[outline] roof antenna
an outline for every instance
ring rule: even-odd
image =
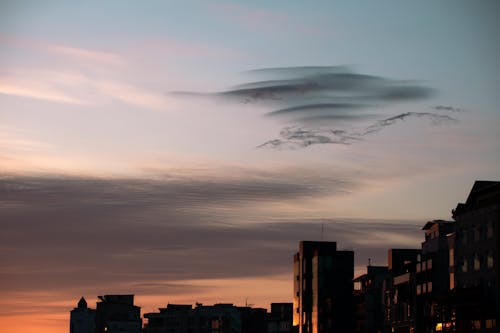
[[[368,258],[368,266],[371,266],[371,258]]]
[[[325,227],[324,223],[322,223],[321,234],[321,241],[324,241],[324,231]]]

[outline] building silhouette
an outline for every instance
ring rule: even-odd
[[[354,251],[338,251],[336,242],[301,241],[299,245],[299,252],[294,255],[294,317],[293,324],[296,331],[300,333],[348,333],[353,331],[353,293]]]
[[[117,332],[124,333],[140,333],[142,330],[142,321],[140,313],[140,307],[134,305],[134,295],[107,295],[103,296],[98,296],[99,300],[96,305],[95,328],[95,333],[113,333]]]
[[[233,304],[217,304],[210,306],[206,306],[198,303],[194,309],[192,305],[186,305],[168,304],[166,308],[160,308],[159,312],[151,313],[146,313],[144,316],[147,320],[144,330],[145,333],[266,333],[268,324],[266,309],[234,306]]]
[[[87,303],[84,297],[81,297],[77,305],[77,307],[70,311],[70,333],[94,333],[95,327],[95,310],[88,308]]]
[[[373,266],[369,265],[367,268],[367,273],[357,277],[354,280],[354,298],[355,308],[354,312],[355,318],[355,332],[364,333],[373,333],[382,332],[384,328],[384,290],[385,282],[389,277],[388,266]]]
[[[498,262],[500,258],[500,182],[488,181],[475,181],[465,203],[459,203],[453,211],[453,217],[456,222],[456,232],[453,257],[455,264],[454,274],[455,278],[455,292],[451,302],[455,304],[456,320],[456,332],[466,332],[474,329],[486,332],[498,332],[498,326],[500,322],[500,266]]]
[[[271,303],[271,311],[267,317],[267,333],[292,333],[293,308],[293,303]]]
[[[391,328],[390,332],[405,333],[415,332],[416,323],[416,310],[415,265],[420,255],[420,249],[388,249],[388,267],[389,277],[386,279],[384,287],[384,309],[385,313],[384,318],[384,326]]]
[[[139,307],[134,305],[134,295],[110,295],[100,296],[95,310],[89,308],[83,296],[70,314],[70,333],[271,333],[349,333],[353,332],[402,333],[480,332],[485,333],[500,332],[500,182],[486,181],[475,181],[465,203],[459,203],[452,212],[454,221],[435,220],[427,222],[422,228],[426,236],[419,249],[388,249],[388,266],[367,266],[367,273],[353,279],[354,265],[354,251],[338,251],[336,242],[303,241],[299,242],[299,250],[294,256],[294,288],[293,303],[272,303],[270,314],[264,309],[235,306],[231,304],[217,304],[210,306],[169,304],[157,312],[145,314],[146,324],[143,330]]]
[[[425,233],[425,240],[422,244],[422,249],[421,254],[416,264],[416,330],[419,332],[433,332],[437,326],[442,328],[444,323],[450,323],[453,317],[453,313],[445,310],[442,306],[454,285],[454,279],[453,260],[450,261],[450,250],[453,250],[452,241],[455,228],[455,222],[451,221],[437,220],[426,222],[422,229]],[[444,327],[451,327],[451,324],[445,324]]]

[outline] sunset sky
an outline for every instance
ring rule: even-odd
[[[133,293],[144,314],[169,303],[222,302],[268,307],[270,302],[292,302],[292,260],[300,239],[338,241],[338,248],[355,250],[356,273],[360,273],[370,257],[373,264],[386,264],[388,247],[419,247],[423,237],[421,227],[430,219],[450,219],[450,210],[464,201],[475,180],[500,180],[500,2],[496,1],[225,1],[0,1],[0,320],[1,332],[69,332],[69,312],[83,295],[93,308],[98,294]]]

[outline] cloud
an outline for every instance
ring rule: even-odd
[[[288,149],[302,148],[318,144],[351,144],[400,121],[413,118],[425,118],[430,120],[431,124],[441,124],[458,120],[442,112],[454,112],[461,109],[445,106],[437,106],[432,109],[436,112],[404,112],[394,115],[388,114],[387,110],[400,104],[428,100],[437,93],[434,89],[413,80],[398,80],[355,72],[345,66],[303,66],[299,67],[266,68],[248,71],[247,74],[265,77],[265,80],[248,82],[220,92],[199,94],[190,92],[176,92],[185,98],[202,97],[214,97],[245,104],[252,103],[257,104],[268,110],[265,115],[270,118],[280,119],[292,124],[283,128],[279,134],[280,138],[267,141],[257,147]],[[372,124],[367,126],[367,121]]]
[[[323,228],[325,238],[338,241],[340,247],[354,249],[360,253],[370,252],[370,257],[381,263],[385,261],[387,247],[408,244],[411,239],[417,245],[420,238],[417,222],[403,223],[390,221],[329,219],[323,220],[307,220],[299,219],[263,221],[259,223],[247,223],[225,219],[221,215],[211,221],[199,217],[192,205],[198,205],[197,190],[186,190],[196,198],[190,199],[186,191],[178,188],[170,194],[157,183],[117,180],[29,178],[18,177],[1,180],[0,195],[2,202],[0,217],[2,232],[0,236],[0,279],[2,292],[11,289],[28,291],[74,290],[118,290],[152,295],[157,287],[198,291],[195,287],[179,282],[187,280],[268,276],[288,273],[291,269],[291,258],[300,239],[319,239]],[[223,186],[210,189],[210,184],[204,184],[208,189],[203,191],[207,201],[204,205],[214,205],[217,200],[228,206],[232,203]],[[282,188],[272,193],[267,189],[250,195],[231,190],[230,196],[241,195],[243,199],[264,202],[275,196],[286,197]],[[309,191],[305,187],[299,190],[294,187],[288,188],[288,197],[300,196]],[[172,199],[176,194],[182,198],[177,201]],[[247,186],[242,186],[241,192],[247,192]],[[391,233],[389,238],[379,232]]]
[[[299,126],[285,127],[280,133],[280,139],[276,139],[270,140],[258,146],[258,148],[266,148],[293,149],[302,148],[318,144],[341,144],[346,145],[354,143],[361,140],[367,136],[379,132],[384,128],[395,124],[400,121],[403,121],[409,118],[422,118],[429,119],[434,125],[458,121],[449,115],[438,114],[426,112],[407,112],[394,116],[380,120],[365,128],[359,131],[354,130],[350,131],[346,131],[338,129],[328,129],[308,128]]]
[[[18,84],[0,84],[0,94],[4,94],[8,95],[25,97],[44,100],[60,103],[64,103],[75,104],[79,105],[86,104],[86,102],[78,98],[73,97],[69,95],[58,89],[53,88],[48,85],[41,84],[37,84],[33,82],[26,82]]]
[[[438,105],[433,107],[433,109],[440,111],[445,111],[458,112],[462,112],[466,110],[452,106],[441,105]]]
[[[46,46],[47,50],[56,54],[67,57],[75,61],[82,62],[88,62],[104,64],[109,65],[121,66],[126,64],[125,59],[120,55],[116,53],[99,51],[61,45],[47,44]]]
[[[218,93],[219,96],[238,99],[243,102],[258,102],[263,103],[280,101],[284,107],[278,110],[271,111],[270,114],[284,114],[287,110],[294,114],[299,110],[314,113],[318,108],[334,110],[340,108],[356,109],[379,106],[394,102],[419,100],[428,99],[436,93],[432,88],[417,84],[413,81],[395,80],[378,76],[356,73],[343,66],[312,66],[310,67],[292,67],[263,69],[250,71],[247,73],[259,75],[269,76],[273,79],[246,83],[225,91]]]
[[[25,209],[40,207],[56,207],[61,212],[84,212],[87,206],[102,210],[123,209],[128,211],[140,208],[159,207],[191,209],[223,204],[227,206],[246,204],[257,201],[290,200],[311,197],[345,193],[356,186],[355,182],[328,178],[332,175],[302,176],[307,170],[282,171],[272,172],[274,173],[245,175],[225,179],[204,177],[188,178],[165,175],[165,179],[112,179],[76,177],[25,177],[5,176],[0,178],[1,203],[26,203]],[[64,200],[54,200],[54,196],[62,196]]]
[[[33,50],[37,52],[46,52],[69,59],[75,63],[86,63],[94,65],[108,65],[121,66],[126,64],[125,59],[119,54],[114,52],[83,48],[43,41],[35,39],[4,34],[0,34],[0,41],[15,46]]]
[[[73,71],[57,70],[35,70],[13,69],[9,74],[0,75],[0,80],[10,83],[6,84],[0,84],[0,94],[32,98],[54,102],[81,105],[94,105],[114,103],[118,102],[144,109],[163,111],[177,102],[161,93],[157,93],[134,84],[114,79],[112,80],[100,75],[93,76],[86,73],[81,73]]]
[[[250,290],[279,277],[279,285],[287,285],[293,266],[292,256],[297,250],[299,240],[336,240],[340,249],[355,250],[357,271],[371,258],[373,264],[386,264],[387,248],[419,246],[422,221],[397,221],[346,219],[277,218],[272,215],[263,216],[258,223],[245,220],[246,208],[266,204],[273,201],[287,202],[291,205],[303,205],[306,197],[318,198],[333,194],[340,195],[355,188],[358,184],[333,181],[309,174],[306,179],[299,170],[280,171],[275,173],[259,174],[253,177],[245,175],[223,179],[166,176],[162,179],[111,179],[80,177],[35,176],[4,176],[0,178],[0,289],[5,298],[1,305],[8,310],[5,315],[48,313],[66,314],[81,295],[90,296],[109,293],[133,293],[143,298],[157,297],[147,304],[164,304],[171,300],[216,302],[224,293],[230,302],[237,301],[228,289],[228,282],[245,281]],[[48,311],[45,297],[59,301]],[[225,213],[232,208],[235,214],[228,217]]]

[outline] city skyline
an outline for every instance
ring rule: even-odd
[[[0,0],[0,250],[0,307],[10,309],[0,315],[0,324],[11,332],[67,332],[69,310],[81,296],[133,293],[145,313],[153,311],[167,303],[251,303],[261,307],[292,300],[293,255],[299,240],[337,241],[342,250],[355,251],[355,276],[362,272],[369,259],[373,265],[386,265],[387,248],[419,248],[422,241],[421,229],[428,220],[451,220],[451,210],[464,201],[475,180],[500,180],[500,101],[500,47],[496,35],[500,28],[498,2],[424,1],[403,4],[397,1],[357,4],[336,1],[271,3],[261,1],[250,4],[240,1],[127,2],[120,1],[73,3],[56,1],[44,3]]]

